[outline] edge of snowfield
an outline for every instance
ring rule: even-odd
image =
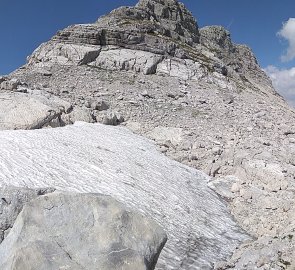
[[[78,122],[74,125],[55,129],[4,131],[0,131],[0,186],[9,185],[32,188],[41,187],[54,187],[60,190],[86,193],[93,192],[109,195],[128,206],[139,211],[152,218],[163,227],[168,236],[168,241],[159,258],[157,269],[211,269],[213,264],[228,257],[241,242],[250,238],[237,225],[230,214],[226,205],[207,185],[210,177],[201,172],[172,160],[159,153],[152,141],[134,134],[125,128]]]

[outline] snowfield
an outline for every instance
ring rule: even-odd
[[[158,152],[153,142],[136,135],[122,127],[115,127],[98,124],[88,124],[80,122],[74,125],[62,128],[27,131],[0,131],[0,180],[1,186],[10,185],[21,187],[54,187],[60,190],[101,193],[110,195],[128,206],[141,212],[157,221],[168,234],[168,241],[160,257],[157,269],[211,269],[213,263],[229,256],[240,242],[249,238],[235,223],[230,215],[226,205],[214,192],[207,187],[209,177],[201,172],[171,160]]]

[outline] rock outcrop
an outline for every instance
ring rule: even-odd
[[[275,94],[271,81],[262,69],[260,68],[256,58],[252,51],[248,46],[244,45],[236,44],[232,43],[229,31],[220,26],[207,26],[200,29],[200,43],[213,53],[217,58],[221,59],[230,74],[227,75],[235,77],[238,75],[238,78],[242,80],[244,84],[250,84],[254,89],[257,88],[262,92]]]
[[[28,66],[33,68],[42,67],[51,68],[53,64],[64,65],[87,65],[108,70],[131,70],[148,74],[162,74],[188,79],[195,77],[197,80],[206,78],[208,74],[213,72],[217,80],[227,81],[226,76],[245,80],[253,87],[265,86],[272,91],[271,82],[260,68],[254,55],[248,47],[239,45],[233,44],[227,31],[221,27],[206,27],[199,30],[196,22],[191,13],[185,8],[183,4],[175,0],[142,0],[134,7],[121,7],[102,17],[93,24],[83,24],[71,26],[59,32],[48,42],[41,45],[29,58]],[[182,73],[190,74],[183,77],[177,70],[185,69]],[[168,72],[162,72],[163,65],[168,67]],[[185,59],[180,63],[178,59]],[[172,67],[177,66],[176,70]]]
[[[131,54],[135,50],[143,51],[153,53],[149,54],[133,55],[129,61],[136,59],[148,61],[149,58],[155,58],[154,66],[162,59],[161,55],[172,55],[170,56],[185,54],[185,50],[181,47],[190,47],[199,42],[199,35],[197,26],[195,20],[192,15],[182,4],[175,1],[142,0],[134,7],[125,7],[119,8],[113,11],[108,15],[101,18],[94,24],[76,25],[71,26],[57,33],[50,42],[41,45],[29,59],[29,64],[39,66],[50,65],[55,62],[65,65],[70,64],[87,64],[91,63],[97,59],[99,63],[105,60],[113,62],[112,53],[109,56],[105,51],[119,50],[119,52],[114,52],[123,56],[115,59],[119,62],[128,62],[128,56],[120,52],[121,47],[131,50]],[[128,67],[117,66],[117,68],[127,69]],[[148,72],[155,73],[155,68]],[[110,67],[105,64],[104,68]],[[132,64],[130,64],[130,69],[132,68]]]
[[[207,186],[208,176],[196,170],[171,160],[158,152],[155,146],[148,140],[134,134],[125,128],[121,128],[97,124],[78,124],[62,128],[31,131],[10,131],[0,132],[0,162],[1,166],[0,177],[0,183],[31,187],[53,186],[62,191],[96,192],[109,195],[133,209],[140,212],[156,221],[164,230],[167,234],[168,240],[160,256],[156,269],[186,269],[190,267],[208,269],[212,268],[214,263],[229,256],[242,241],[249,238],[236,224],[229,213],[226,204],[211,190]],[[85,203],[81,203],[85,212],[91,216],[85,209],[91,205]],[[10,244],[15,241],[7,240]],[[79,219],[80,214],[75,218]]]
[[[0,90],[0,130],[11,129],[36,129],[48,127],[59,127],[74,123],[76,121],[81,121],[92,122],[92,117],[90,111],[85,108],[76,107],[62,99],[45,91],[35,89],[33,90],[22,84],[17,80],[12,80],[6,79],[1,84],[3,90]]]
[[[17,218],[12,229],[0,246],[0,266],[2,270],[41,269],[98,269],[107,270],[112,269],[135,270],[154,270],[159,254],[167,239],[163,230],[154,222],[128,209],[110,197],[96,194],[75,194],[55,193],[48,195],[42,196],[25,204]]]
[[[148,14],[147,18],[151,21],[154,20],[156,23],[156,28],[158,33],[176,40],[180,40],[190,45],[192,45],[199,42],[199,34],[197,25],[195,20],[190,11],[186,9],[184,5],[176,0],[160,1],[162,0],[140,0],[136,7],[137,8],[142,10]]]

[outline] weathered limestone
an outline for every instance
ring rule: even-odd
[[[49,42],[43,44],[38,48],[34,51],[32,56],[28,58],[28,63],[37,67],[50,67],[54,63],[61,65],[70,65],[77,64],[75,65],[87,64],[95,60],[98,56],[100,52],[101,48],[100,46],[82,45],[57,43],[53,42]]]
[[[195,20],[190,11],[187,10],[183,4],[175,0],[162,1],[160,0],[140,0],[136,7],[145,11],[149,14],[151,21],[151,17],[158,22],[159,28],[161,34],[166,35],[174,39],[178,39],[183,41],[191,45],[198,42],[199,38],[198,28]],[[161,29],[163,27],[164,31]]]
[[[234,45],[231,40],[230,33],[226,29],[221,26],[207,26],[200,29],[200,43],[204,46],[206,47],[211,51],[218,55],[216,56],[222,57],[231,53],[234,51]]]
[[[255,56],[249,47],[245,45],[235,44],[231,41],[230,34],[227,30],[220,26],[207,26],[200,29],[200,43],[208,49],[208,50],[213,52],[216,57],[223,61],[224,65],[228,68],[230,72],[229,76],[241,76],[240,79],[244,80],[244,84],[248,82],[252,84],[254,89],[256,86],[260,91],[264,92],[272,92],[274,93],[271,81],[266,74],[260,67]]]
[[[45,45],[37,50],[31,58],[39,60],[40,57],[46,59],[59,57],[58,61],[65,64],[71,58],[77,58],[82,63],[88,63],[84,59],[80,60],[81,56],[74,56],[73,50],[76,49],[75,44],[81,44],[85,49],[79,48],[76,54],[81,55],[81,51],[85,54],[88,50],[93,51],[90,56],[95,56],[97,50],[94,46],[105,46],[110,45],[151,52],[153,53],[174,55],[180,48],[179,43],[191,45],[198,43],[199,35],[197,26],[195,20],[190,12],[182,4],[177,1],[140,1],[136,7],[124,7],[116,9],[106,16],[102,17],[94,24],[74,25],[58,32],[56,36],[52,38],[52,43],[61,44],[55,47],[59,50],[46,48],[52,44]],[[74,44],[74,46],[70,45],[65,44]]]
[[[0,129],[30,129],[41,128],[50,125],[51,122],[59,118],[64,113],[70,109],[70,104],[56,98],[57,102],[49,101],[49,104],[44,103],[45,99],[41,97],[33,97],[27,94],[19,93],[4,93],[0,95]]]
[[[174,58],[176,59],[167,59],[163,61],[158,65],[157,70],[157,74],[160,75],[164,75],[172,77],[176,77],[185,80],[191,80],[189,79],[197,80],[201,78],[206,76],[207,71],[200,63],[190,60],[178,59]]]
[[[0,189],[0,195],[1,199],[0,204],[0,244],[8,234],[10,230],[13,226],[16,219],[25,204],[39,196],[50,193],[54,192],[55,188],[42,188],[34,189],[20,188],[9,186],[5,186]]]
[[[169,141],[174,145],[178,145],[183,139],[184,134],[183,129],[180,128],[156,127],[148,134],[149,137],[153,139],[159,143],[164,143],[168,141]]]
[[[91,122],[90,114],[79,108],[75,109],[74,112],[71,104],[55,96],[45,96],[39,91],[32,91],[29,93],[14,93],[8,92],[0,93],[0,130],[9,129],[36,129],[46,127],[52,127],[63,126],[66,124],[73,123],[77,120],[81,120]],[[26,89],[27,92],[30,89]]]
[[[153,270],[155,266],[160,253],[167,239],[163,230],[153,221],[128,209],[110,197],[96,194],[69,194],[55,193],[49,195],[45,195],[26,203],[17,218],[9,234],[0,246],[0,266],[2,270],[41,269],[98,269],[107,270],[112,269],[135,270]]]
[[[131,70],[137,72],[141,72],[146,75],[156,73],[157,65],[163,58],[162,56],[147,52],[133,50],[127,49],[119,49],[115,50],[110,50],[101,52],[97,60],[89,65],[110,70],[127,70],[125,71]]]
[[[134,7],[121,7],[102,17],[95,24],[85,24],[73,25],[57,33],[51,40],[37,48],[28,60],[28,67],[35,69],[39,67],[51,67],[56,64],[61,65],[90,65],[109,70],[130,70],[147,74],[154,74],[158,68],[160,73],[178,77],[187,80],[193,78],[197,80],[209,75],[211,82],[220,86],[220,75],[246,80],[253,88],[262,86],[273,92],[270,80],[260,68],[254,55],[248,47],[232,43],[229,32],[219,26],[204,27],[199,31],[195,20],[190,12],[185,8],[183,4],[175,0],[142,0]],[[167,63],[175,66],[167,69]],[[178,63],[180,59],[185,59],[184,63]]]

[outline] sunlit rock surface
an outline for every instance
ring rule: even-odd
[[[133,209],[141,212],[155,220],[166,232],[168,236],[168,241],[160,257],[157,269],[209,269],[213,267],[213,263],[230,255],[240,242],[248,238],[242,230],[236,225],[228,211],[226,204],[211,190],[206,186],[209,179],[205,174],[196,170],[171,160],[159,153],[153,143],[148,140],[136,135],[124,128],[113,127],[96,124],[80,123],[62,128],[28,131],[6,131],[0,132],[0,180],[2,185],[9,184],[34,188],[48,186],[62,190],[84,192],[97,192],[110,195]]]

